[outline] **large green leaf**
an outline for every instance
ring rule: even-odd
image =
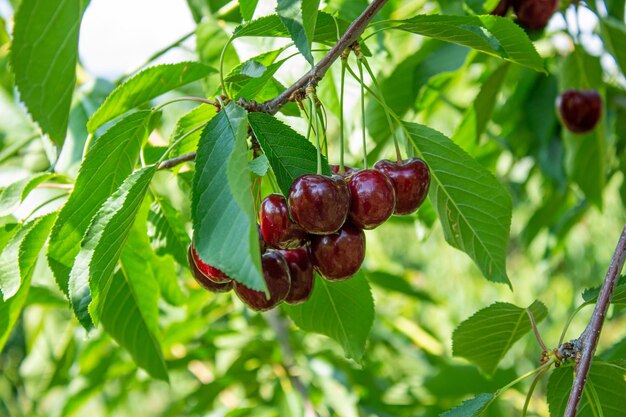
[[[127,80],[114,90],[92,116],[87,125],[89,132],[93,133],[103,124],[132,109],[156,97],[189,83],[203,78],[215,71],[210,67],[197,62],[182,62],[175,64],[162,64],[145,69]]]
[[[317,152],[314,146],[304,137],[274,117],[263,113],[251,113],[248,118],[251,127],[261,147],[268,159],[283,194],[288,195],[291,185],[299,176],[316,172],[317,162]],[[322,155],[322,173],[330,176],[330,169],[326,160]]]
[[[163,255],[167,254],[172,255],[180,265],[187,266],[187,248],[190,242],[190,239],[185,229],[185,223],[181,218],[179,213],[164,197],[156,196],[149,215],[149,226],[148,233],[151,240],[152,246],[158,255]]]
[[[483,413],[486,406],[494,399],[494,395],[490,393],[484,393],[465,401],[460,405],[441,414],[440,417],[480,417]]]
[[[231,102],[215,117],[209,123],[203,132],[197,153],[192,195],[193,243],[203,261],[219,269],[234,279],[251,288],[258,290],[265,290],[265,284],[261,273],[260,254],[255,210],[251,190],[251,184],[246,143],[247,131],[247,115],[244,109]]]
[[[83,13],[89,0],[67,0],[59,1],[37,0],[23,0],[15,15],[15,22],[11,52],[11,63],[15,77],[15,83],[26,106],[33,117],[41,127],[59,147],[63,144],[66,134],[72,96],[76,81],[76,65],[78,53],[79,31]]]
[[[39,173],[14,182],[5,187],[0,189],[0,216],[5,216],[11,214],[28,195],[28,194],[40,184],[55,176],[55,174],[49,173]]]
[[[608,16],[600,20],[604,43],[614,57],[622,73],[626,75],[626,48],[623,47],[626,45],[626,25],[622,22],[612,17]]]
[[[48,249],[48,261],[60,288],[67,294],[69,274],[80,248],[80,243],[93,217],[107,198],[119,187],[127,176],[131,174],[138,159],[141,146],[149,132],[151,111],[142,111],[128,115],[98,138],[88,152],[81,165],[72,194],[60,212],[52,232]]]
[[[104,203],[94,217],[81,243],[80,251],[77,256],[69,278],[69,293],[72,306],[77,317],[86,330],[92,328],[92,320],[96,325],[101,315],[103,301],[108,295],[111,279],[116,265],[130,232],[137,213],[141,205],[151,180],[156,170],[156,166],[150,166],[136,171],[127,178],[121,185]]]
[[[580,402],[577,417],[595,417],[601,415],[605,417],[622,417],[624,413],[624,405],[626,401],[626,369],[623,364],[611,362],[605,362],[595,359],[592,364],[583,395]],[[563,416],[568,398],[572,386],[574,373],[572,367],[563,367],[553,370],[549,380],[547,390],[547,399],[551,416]],[[589,399],[597,396],[601,408],[601,412],[596,409],[596,402],[590,403]],[[595,394],[590,394],[592,389]]]
[[[404,122],[409,138],[419,156],[429,165],[431,173],[430,198],[438,214],[447,242],[468,254],[488,280],[510,284],[506,271],[506,255],[512,212],[512,202],[509,194],[494,176],[449,139],[440,133],[423,125]]]
[[[459,325],[453,333],[453,355],[463,357],[475,364],[485,373],[492,374],[496,369],[498,364],[514,343],[531,330],[531,324],[526,309],[507,303],[497,302],[479,311]],[[535,301],[528,308],[532,313],[537,324],[547,316],[547,309],[541,302]]]
[[[169,153],[169,157],[175,157],[195,151],[202,132],[202,128],[190,133],[189,132],[207,123],[217,114],[217,110],[214,106],[207,104],[202,104],[179,118],[169,139],[170,145],[176,144]]]
[[[0,301],[0,350],[1,352],[19,316],[28,296],[31,281],[36,262],[54,221],[57,213],[51,213],[23,225],[20,230],[15,230],[12,239],[7,244],[1,254],[2,262],[7,262],[7,257],[11,257],[11,263],[17,264],[18,271],[12,270],[11,273],[19,275],[19,287],[11,299]],[[13,241],[16,241],[19,251],[15,253],[14,249],[9,249],[9,246],[14,246]]]
[[[311,51],[311,46],[314,36],[319,4],[319,0],[278,0],[276,11],[285,26],[289,32],[294,43],[300,52],[309,63],[313,65],[313,57]]]
[[[359,273],[350,279],[339,282],[330,282],[317,276],[311,298],[306,303],[293,306],[285,305],[284,309],[294,323],[304,331],[320,333],[334,339],[342,346],[346,356],[360,362],[364,354],[366,342],[373,324],[375,314],[374,303],[369,285],[363,275],[363,274]]]
[[[409,19],[395,22],[400,24],[394,28],[429,37],[460,44],[513,62],[541,72],[545,72],[543,62],[526,33],[510,19],[494,16],[461,16],[439,15],[419,15]]]

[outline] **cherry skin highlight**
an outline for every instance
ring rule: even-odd
[[[536,30],[545,28],[548,22],[556,10],[559,2],[558,0],[513,0],[513,7],[519,24],[527,29]]]
[[[315,274],[313,266],[311,262],[307,248],[300,248],[295,250],[281,251],[280,252],[288,263],[291,280],[291,286],[285,302],[289,304],[300,304],[306,302],[309,298],[313,290]]]
[[[594,129],[601,117],[602,109],[602,99],[596,90],[581,91],[570,89],[562,93],[557,99],[557,107],[560,118],[563,123],[568,130],[575,133],[587,133]]]
[[[327,234],[336,232],[344,223],[348,214],[350,203],[350,194],[345,180],[339,176],[328,177],[320,175],[308,174],[296,179],[291,186],[288,203],[292,218],[298,224],[308,233],[317,234]]]
[[[251,289],[240,283],[236,282],[234,288],[236,294],[242,302],[255,311],[266,311],[275,307],[286,298],[290,288],[290,282],[289,267],[284,257],[278,251],[270,250],[262,256],[262,264],[263,276],[270,295],[269,299],[266,298],[266,294],[262,291],[258,291]]]
[[[216,283],[227,283],[233,280],[220,270],[212,266],[207,264],[201,260],[199,255],[194,247],[190,245],[189,251],[191,252],[195,264],[205,277]]]
[[[313,264],[320,275],[328,280],[335,281],[339,281],[347,279],[354,275],[359,269],[363,262],[365,255],[365,236],[362,230],[350,224],[345,224],[343,228],[336,233],[328,235],[314,236],[311,242],[310,251],[310,257]]]
[[[373,229],[386,221],[393,213],[395,209],[396,201],[395,192],[393,184],[387,176],[381,172],[373,169],[365,169],[352,174],[347,179],[351,197],[350,215],[350,220],[353,224],[362,229]]]
[[[286,199],[281,194],[271,194],[264,199],[260,208],[260,228],[264,239],[270,246],[281,249],[295,249],[303,246],[307,240],[307,233],[298,225],[291,220]]]
[[[196,263],[195,257],[193,253],[196,251],[190,245],[187,252],[187,257],[191,273],[194,278],[199,285],[203,288],[209,291],[217,293],[222,293],[230,291],[233,287],[233,282],[232,280],[221,283],[214,282],[214,281],[206,276],[200,269]]]
[[[430,173],[427,164],[422,160],[418,158],[412,158],[398,162],[394,162],[387,160],[378,161],[373,168],[386,175],[391,181],[395,189],[396,203],[394,213],[402,215],[413,213],[418,209],[425,199],[428,192],[430,181]]]

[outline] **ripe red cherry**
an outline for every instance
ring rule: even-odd
[[[602,109],[602,99],[596,90],[583,91],[571,90],[564,91],[557,99],[557,106],[560,117],[567,129],[575,133],[585,133],[593,130],[601,117]]]
[[[288,265],[284,257],[278,251],[270,250],[262,256],[262,262],[263,276],[270,295],[269,300],[263,291],[257,291],[249,288],[240,283],[236,282],[234,288],[237,295],[242,302],[255,311],[265,311],[273,308],[286,298],[290,288],[290,278]]]
[[[342,175],[340,172],[340,166],[338,165],[329,165],[331,172],[335,175],[339,175],[345,177],[358,171],[358,169],[344,165],[344,172]]]
[[[293,249],[301,247],[306,243],[307,234],[300,226],[293,222],[289,216],[288,206],[285,197],[279,194],[271,194],[264,199],[260,208],[260,222],[261,232],[265,241],[272,247],[283,249]]]
[[[373,229],[387,220],[394,212],[396,201],[394,187],[391,181],[386,175],[379,171],[372,169],[365,169],[357,172],[349,176],[346,181],[349,187],[351,198],[351,203],[349,216],[352,223],[362,229]]]
[[[291,286],[285,302],[289,304],[301,304],[308,300],[312,292],[314,281],[314,269],[309,257],[308,249],[304,248],[300,248],[295,250],[281,251],[280,252],[288,263],[291,280]]]
[[[260,225],[257,224],[257,228],[259,244],[260,251],[261,255],[265,253],[267,249],[267,244],[262,234]]]
[[[375,169],[386,175],[390,179],[394,186],[396,199],[395,214],[409,214],[416,211],[426,198],[430,182],[430,173],[427,164],[422,160],[418,158],[413,158],[399,162],[392,162],[388,160],[382,160],[377,162],[374,166]]]
[[[218,283],[207,277],[200,269],[196,263],[195,249],[190,245],[188,249],[187,254],[188,261],[192,275],[199,285],[205,289],[212,292],[221,293],[230,291],[233,287],[233,281],[231,280],[222,283]]]
[[[546,25],[556,10],[559,2],[558,0],[513,0],[513,7],[518,21],[520,25],[528,29],[543,29]]]
[[[196,266],[202,273],[205,276],[212,281],[216,283],[227,283],[233,280],[220,270],[212,266],[207,264],[201,260],[199,255],[194,247],[190,245],[190,249],[189,250],[191,253]]]
[[[505,16],[510,6],[510,0],[500,0],[498,4],[495,9],[491,11],[491,15],[501,16]]]
[[[327,234],[336,232],[344,223],[348,214],[350,203],[350,196],[347,184],[344,179],[338,176],[328,177],[320,175],[307,174],[296,179],[291,186],[288,201],[290,210],[293,220],[309,233],[316,234]]]
[[[330,235],[314,236],[310,248],[310,253],[311,261],[320,275],[329,280],[338,281],[347,279],[354,275],[359,269],[365,257],[365,236],[362,230],[350,224],[345,224],[343,228],[336,233]]]

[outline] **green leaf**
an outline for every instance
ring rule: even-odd
[[[363,270],[363,272],[368,281],[376,286],[383,288],[388,291],[391,291],[403,294],[410,297],[423,301],[433,303],[435,302],[428,292],[417,289],[401,276],[394,275],[383,271],[369,271]]]
[[[268,66],[261,76],[256,78],[253,78],[242,84],[242,88],[237,92],[236,98],[244,98],[247,100],[253,100],[260,94],[267,84],[271,82],[275,73],[277,72],[287,59],[282,60]]]
[[[66,309],[68,305],[67,301],[61,294],[61,293],[45,286],[39,286],[31,285],[25,305],[40,305]]]
[[[162,64],[145,69],[128,79],[113,91],[104,102],[92,116],[87,125],[89,132],[93,133],[102,125],[122,114],[156,97],[192,82],[201,79],[214,72],[212,68],[197,62],[183,62],[175,64]]]
[[[611,298],[611,304],[622,305],[626,305],[626,276],[622,276],[619,280],[614,290],[613,294]],[[600,285],[597,287],[587,289],[582,293],[582,297],[585,303],[596,303],[601,289]]]
[[[319,4],[319,0],[278,0],[276,11],[285,26],[289,32],[293,41],[300,52],[312,66],[314,63],[311,51],[311,46],[314,36]]]
[[[268,159],[283,194],[287,195],[294,180],[302,175],[316,172],[317,165],[317,152],[314,146],[304,137],[274,117],[263,113],[251,113],[248,118],[251,127],[261,147]],[[322,155],[322,173],[330,176],[330,169],[326,160]]]
[[[409,138],[418,154],[430,166],[431,180],[429,196],[436,210],[448,243],[468,254],[488,280],[510,284],[506,271],[506,255],[512,212],[512,204],[510,195],[494,176],[455,144],[439,132],[422,125],[404,122]]]
[[[265,176],[269,168],[269,162],[265,154],[261,154],[261,155],[249,162],[248,165],[251,172],[260,177]]]
[[[606,362],[594,359],[576,417],[594,417],[600,415],[607,417],[620,417],[624,415],[624,404],[626,400],[626,369],[618,363]],[[562,367],[553,370],[549,380],[547,390],[547,399],[551,416],[559,416],[564,415],[568,397],[573,381],[573,367]],[[589,403],[590,390],[595,391],[602,409],[600,414],[595,408],[596,404]]]
[[[238,83],[244,81],[250,80],[252,78],[260,78],[266,70],[268,66],[272,64],[285,49],[285,47],[262,53],[234,67],[225,77],[226,82]]]
[[[11,242],[4,249],[1,254],[3,261],[9,256],[17,258],[18,271],[13,271],[13,273],[18,273],[21,280],[17,292],[8,300],[0,301],[0,351],[2,351],[7,340],[19,316],[28,296],[32,277],[36,262],[54,221],[57,213],[51,213],[23,225],[21,229],[17,230],[13,236],[12,240],[18,238],[19,253],[15,253],[13,249],[10,250],[11,254],[5,251]]]
[[[626,73],[626,48],[623,47],[626,43],[626,25],[622,22],[612,17],[608,16],[600,19],[600,24],[603,36],[604,44],[614,57],[623,75]]]
[[[83,13],[89,0],[69,0],[59,1],[37,0],[23,0],[16,13],[11,54],[11,63],[15,77],[15,83],[20,93],[20,97],[39,126],[59,147],[63,144],[66,134],[73,91],[76,83],[76,66],[78,54],[79,31]]]
[[[104,203],[94,217],[83,239],[69,278],[69,293],[72,306],[77,317],[86,330],[92,328],[92,322],[97,325],[103,306],[103,301],[107,296],[114,270],[151,180],[156,170],[156,166],[150,166],[136,171],[127,178],[121,185]]]
[[[440,417],[480,417],[483,413],[489,403],[494,399],[494,395],[490,393],[482,393],[471,399],[465,401],[460,405],[441,414]]]
[[[202,104],[179,118],[169,140],[170,146],[178,142],[172,149],[169,154],[170,158],[180,156],[195,151],[197,148],[200,137],[202,133],[201,129],[189,134],[190,131],[207,123],[217,114],[216,107],[208,104]]]
[[[55,176],[55,174],[49,173],[42,173],[30,176],[10,184],[4,188],[0,189],[0,216],[5,216],[11,214],[17,209],[19,205],[28,195],[32,191],[40,184]]]
[[[439,15],[419,15],[409,19],[395,22],[400,24],[394,28],[421,35],[463,45],[501,58],[541,72],[545,72],[543,62],[526,33],[510,19],[494,16],[461,16]]]
[[[190,239],[186,231],[184,222],[181,218],[179,212],[164,198],[160,196],[156,196],[149,215],[149,223],[148,234],[150,237],[152,247],[158,255],[172,255],[180,265],[187,266],[187,248],[190,242]]]
[[[492,375],[498,364],[515,342],[531,330],[531,324],[526,309],[507,303],[497,302],[479,311],[459,325],[453,333],[453,355],[463,357],[476,365],[484,372]],[[532,313],[537,324],[547,316],[547,309],[541,302],[536,301],[528,307]]]
[[[258,2],[258,0],[240,0],[239,3],[242,16],[244,20],[251,20],[256,9]]]
[[[253,289],[266,290],[261,270],[255,209],[251,192],[251,183],[249,171],[246,139],[247,135],[247,115],[244,109],[231,102],[215,117],[209,123],[203,132],[197,153],[192,195],[193,243],[203,261],[219,269],[235,280]]]
[[[317,276],[313,291],[309,300],[305,304],[291,306],[285,304],[284,309],[297,326],[305,331],[323,334],[337,341],[342,347],[346,356],[360,362],[364,354],[366,342],[374,320],[374,303],[368,283],[361,273],[348,280],[337,282],[330,282]]]
[[[61,211],[52,231],[48,248],[48,262],[62,291],[68,295],[68,279],[76,257],[80,249],[80,243],[92,219],[106,199],[120,186],[127,176],[131,174],[138,159],[141,146],[148,135],[151,111],[143,111],[127,115],[97,139],[88,152],[81,165],[74,189]]]

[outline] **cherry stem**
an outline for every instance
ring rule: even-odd
[[[320,142],[318,120],[317,114],[315,111],[315,95],[314,91],[312,87],[307,87],[307,97],[309,101],[310,105],[310,111],[311,119],[315,124],[316,150],[317,148],[317,174],[321,175],[322,171],[321,156]]]
[[[359,72],[360,80],[361,100],[360,100],[362,123],[362,136],[363,158],[363,163],[364,169],[367,169],[367,158],[366,135],[366,131],[365,108],[365,89],[364,84],[365,82],[361,60],[357,59],[357,65]]]
[[[325,111],[318,98],[316,110],[317,116],[320,124],[320,128],[322,137],[322,150],[324,155],[328,160],[328,142],[326,132],[327,127],[327,123],[325,115]]]
[[[347,56],[345,57],[342,56],[341,61],[341,72],[340,95],[340,133],[339,137],[340,141],[340,158],[339,173],[343,175],[345,173],[344,154],[344,139],[345,130],[344,123],[344,104],[345,82],[345,77],[347,62]]]
[[[367,60],[363,55],[359,53],[358,58],[360,60],[370,76],[378,94],[379,94],[380,99],[384,104],[383,108],[389,127],[394,143],[396,153],[397,161],[400,162],[402,161],[402,157],[397,136],[388,109],[389,108],[384,97],[383,91],[380,86]]]
[[[549,350],[542,339],[542,338],[538,330],[534,316],[531,310],[527,308],[526,307],[526,312],[530,320],[531,326],[535,336],[539,344],[543,351],[544,352],[548,352]]]
[[[591,305],[591,303],[584,303],[579,306],[573,311],[565,325],[561,334],[558,344],[558,347],[562,345],[566,335],[568,329],[577,313],[581,311],[585,306]]]
[[[522,412],[521,417],[525,417],[527,413],[528,407],[534,391],[539,381],[544,374],[548,371],[549,367],[544,367],[535,377],[532,382],[526,397]]]

